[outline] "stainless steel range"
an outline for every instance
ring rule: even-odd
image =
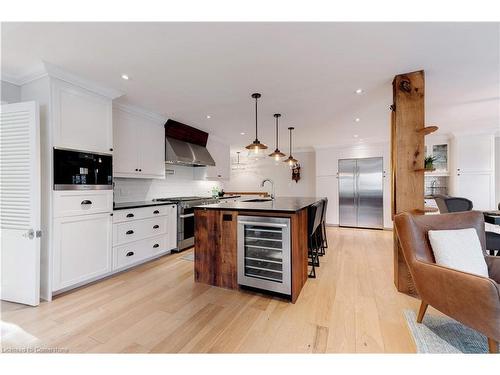
[[[178,251],[186,249],[194,245],[194,207],[197,206],[207,204],[216,203],[218,199],[207,197],[203,197],[193,196],[191,197],[175,197],[154,199],[154,201],[169,201],[177,204],[177,243]]]

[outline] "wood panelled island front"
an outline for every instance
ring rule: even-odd
[[[318,198],[277,198],[273,201],[261,202],[228,202],[195,207],[195,281],[224,288],[239,289],[238,278],[238,216],[272,218],[286,218],[290,220],[290,249],[291,291],[289,297],[293,304],[297,299],[308,277],[308,207],[318,201]]]

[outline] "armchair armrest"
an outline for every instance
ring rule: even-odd
[[[485,255],[485,260],[487,264],[488,268],[489,276],[492,279],[496,282],[500,284],[500,256],[491,256]]]
[[[422,261],[416,260],[414,264],[415,280],[418,292],[423,300],[445,314],[481,332],[489,337],[493,337],[498,341],[500,337],[500,298],[498,284],[489,278],[464,272]]]

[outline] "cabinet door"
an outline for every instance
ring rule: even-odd
[[[495,194],[494,187],[494,173],[485,172],[483,173],[460,173],[457,177],[457,190],[454,195],[461,197],[464,197],[472,201],[474,210],[491,210],[495,209],[495,205],[494,198]]]
[[[461,136],[457,139],[455,144],[456,148],[455,153],[457,162],[456,163],[457,170],[462,173],[465,172],[475,172],[494,171],[494,137],[491,135],[470,135],[468,136]]]
[[[115,108],[113,111],[113,134],[114,144],[113,167],[113,173],[114,177],[135,177],[139,175],[138,144],[138,138],[137,126],[132,115]]]
[[[205,179],[212,180],[225,180],[229,179],[230,169],[230,147],[226,144],[213,139],[209,137],[207,144],[207,148],[210,153],[215,161],[216,165],[212,167],[213,166],[206,167],[205,175]]]
[[[168,214],[168,219],[167,240],[167,248],[170,250],[176,248],[177,248],[177,205],[171,205],[173,206],[168,206],[169,211]]]
[[[138,130],[137,141],[139,146],[138,149],[138,157],[139,161],[140,175],[145,178],[165,178],[165,132],[164,127],[150,121],[141,121]]]
[[[87,215],[54,219],[54,232],[53,247],[54,251],[53,266],[53,290],[55,291],[94,279],[111,271],[112,227],[112,219],[109,213],[103,214]]]
[[[112,130],[112,103],[111,99],[56,79],[52,79],[52,111],[54,123],[54,146],[94,152],[110,153],[113,147]]]

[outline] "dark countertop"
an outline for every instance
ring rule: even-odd
[[[220,203],[197,206],[194,208],[199,209],[217,209],[235,211],[260,211],[283,212],[296,212],[313,204],[323,198],[317,197],[277,197],[273,201],[263,202],[247,202],[243,201]]]
[[[118,210],[136,208],[165,205],[176,204],[175,202],[165,201],[153,201],[149,200],[151,201],[142,201],[130,202],[114,203],[113,206],[113,210]]]

